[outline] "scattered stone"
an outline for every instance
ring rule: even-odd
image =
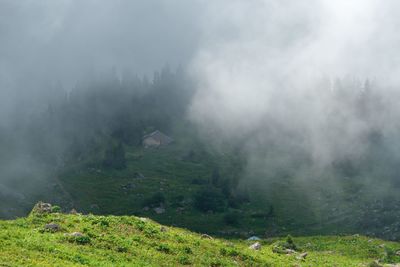
[[[396,257],[397,256],[400,256],[400,250],[399,250],[395,252]]]
[[[143,209],[143,211],[149,211],[151,209],[147,206],[146,205]]]
[[[373,241],[374,240],[370,239],[366,242],[370,243],[373,242]]]
[[[248,248],[255,250],[260,250],[261,248],[261,244],[258,242],[257,242],[253,244]]]
[[[308,254],[309,253],[305,252],[303,253],[302,253],[296,257],[296,259],[301,260],[307,259],[306,258]]]
[[[49,203],[45,203],[41,201],[39,201],[34,207],[32,211],[32,212],[42,214],[47,213],[51,213],[52,211],[52,205]]]
[[[255,241],[262,240],[258,237],[256,236],[252,236],[247,239],[249,241]]]
[[[78,214],[77,210],[73,208],[72,208],[70,212],[69,213],[69,214],[76,215]]]
[[[204,234],[203,235],[202,233],[201,238],[209,239],[212,240],[213,239],[210,235]]]
[[[45,230],[52,232],[56,232],[61,230],[61,228],[58,224],[54,223],[51,223],[47,224],[44,226]]]
[[[157,207],[153,209],[157,214],[161,214],[165,213],[165,208],[161,207]]]
[[[165,226],[161,226],[160,229],[161,232],[167,232],[168,230]]]
[[[83,237],[84,235],[82,233],[78,232],[74,232],[70,234],[69,235],[69,236],[76,237]]]
[[[292,249],[285,249],[284,252],[285,250],[285,254],[292,254],[296,253],[296,251]]]
[[[128,183],[124,185],[121,185],[121,189],[126,192],[129,191],[130,191],[136,187],[133,183]]]
[[[137,172],[134,174],[134,178],[139,179],[144,179],[145,177],[142,173],[138,172]]]
[[[377,247],[382,248],[386,247],[385,246],[385,244],[381,244]]]
[[[79,232],[74,232],[69,234],[65,234],[63,235],[67,237],[67,241],[71,242],[72,243],[76,243],[82,245],[84,245],[90,243],[90,237],[86,236],[83,234]]]

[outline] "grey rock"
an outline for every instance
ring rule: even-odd
[[[78,237],[83,237],[84,235],[82,233],[78,232],[74,232],[68,235],[71,235],[69,236]]]
[[[262,246],[261,245],[259,242],[257,242],[253,244],[248,248],[255,250],[260,250]]]
[[[303,260],[307,257],[308,253],[307,252],[303,252],[305,253],[302,253],[296,257],[296,259],[301,260]]]
[[[129,191],[135,188],[136,186],[132,183],[128,183],[124,185],[121,185],[121,189],[124,191]]]
[[[72,208],[70,212],[69,213],[69,214],[76,215],[79,213],[75,210],[77,209]]]
[[[134,178],[139,179],[144,179],[145,177],[142,173],[138,172],[137,172],[134,174]]]
[[[165,208],[161,207],[157,207],[153,209],[157,214],[161,214],[165,213]]]
[[[204,234],[203,235],[202,233],[201,238],[208,239],[212,240],[213,239],[210,235]]]
[[[34,206],[33,211],[33,212],[41,214],[47,213],[51,213],[52,211],[52,205],[49,203],[45,203],[40,201]]]
[[[59,225],[55,223],[50,223],[48,224],[47,224],[44,226],[45,230],[49,231],[54,232],[60,231],[61,229],[60,225]]]
[[[296,251],[291,249],[285,249],[285,253],[288,254],[292,254],[296,253]]]

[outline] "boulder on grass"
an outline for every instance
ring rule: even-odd
[[[50,224],[46,224],[44,227],[45,230],[51,232],[57,232],[61,230],[61,229],[60,225],[59,225],[55,223],[48,223]]]
[[[260,250],[262,246],[261,245],[259,242],[257,242],[253,244],[248,248],[255,250]]]
[[[52,205],[49,203],[45,203],[41,201],[39,201],[34,207],[31,212],[31,214],[48,214],[52,212]]]
[[[153,209],[156,213],[157,214],[161,214],[165,213],[165,208],[161,207],[157,207]]]

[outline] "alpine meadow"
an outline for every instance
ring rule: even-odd
[[[0,0],[0,266],[271,266],[400,267],[400,49],[399,26],[400,2],[393,0],[248,0],[135,0]]]

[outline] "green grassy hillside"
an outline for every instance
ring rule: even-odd
[[[359,236],[331,236],[299,237],[293,238],[293,243],[284,238],[265,239],[258,241],[261,245],[260,250],[254,250],[248,247],[256,242],[236,239],[227,240],[214,238],[178,228],[163,226],[149,219],[130,216],[104,216],[52,213],[39,213],[33,212],[29,217],[6,221],[0,221],[0,266],[181,266],[185,265],[192,266],[379,266],[391,263],[400,262],[400,256],[395,255],[400,249],[400,244]],[[287,248],[295,249],[288,253]],[[379,260],[379,264],[373,262]]]
[[[146,149],[136,146],[125,146],[127,168],[119,170],[103,168],[95,163],[82,163],[60,174],[59,181],[65,191],[69,193],[73,202],[69,207],[99,215],[134,215],[148,217],[165,224],[188,228],[195,231],[222,236],[248,237],[255,234],[261,236],[270,236],[292,234],[300,235],[329,234],[344,233],[350,234],[359,233],[360,229],[354,218],[362,218],[361,208],[355,205],[358,201],[353,201],[357,195],[349,194],[349,201],[336,201],[336,197],[329,199],[318,199],[321,194],[305,194],[305,192],[323,192],[328,182],[322,179],[306,186],[287,180],[283,177],[275,180],[272,191],[268,192],[269,185],[258,185],[258,188],[268,188],[264,191],[250,190],[247,199],[234,199],[233,206],[227,196],[222,196],[223,204],[221,210],[210,212],[197,209],[193,203],[198,193],[211,188],[221,192],[221,188],[215,187],[212,183],[213,170],[218,166],[220,179],[230,179],[236,175],[241,181],[245,179],[240,166],[240,161],[232,151],[220,152],[205,148],[203,144],[198,144],[192,140],[187,140],[182,136],[173,135],[177,139],[173,145],[159,149]],[[158,214],[154,211],[161,203],[166,212]],[[51,202],[47,193],[41,197]],[[323,207],[315,208],[316,203],[323,203]],[[379,235],[379,224],[376,233],[366,233]],[[238,186],[239,190],[246,187]],[[341,192],[335,192],[339,197]]]
[[[166,224],[187,227],[197,231],[215,233],[222,229],[226,229],[222,216],[235,210],[227,208],[220,212],[209,213],[199,211],[193,207],[193,201],[196,193],[211,186],[209,182],[214,166],[221,166],[222,175],[226,172],[230,174],[230,157],[213,154],[198,150],[193,146],[188,146],[184,144],[175,143],[174,145],[160,149],[146,149],[134,147],[126,147],[127,168],[122,170],[105,169],[101,167],[82,167],[72,168],[60,176],[60,180],[64,187],[72,196],[74,207],[80,210],[96,214],[131,215],[138,215],[152,218]],[[165,209],[165,213],[157,214],[153,209],[160,205],[161,201]],[[195,150],[193,158],[185,159],[190,152]],[[260,210],[256,206],[251,209],[246,209],[250,214],[254,210]],[[163,199],[158,202],[154,199],[161,194]],[[263,230],[266,224],[262,224]],[[241,216],[246,220],[246,216]]]

